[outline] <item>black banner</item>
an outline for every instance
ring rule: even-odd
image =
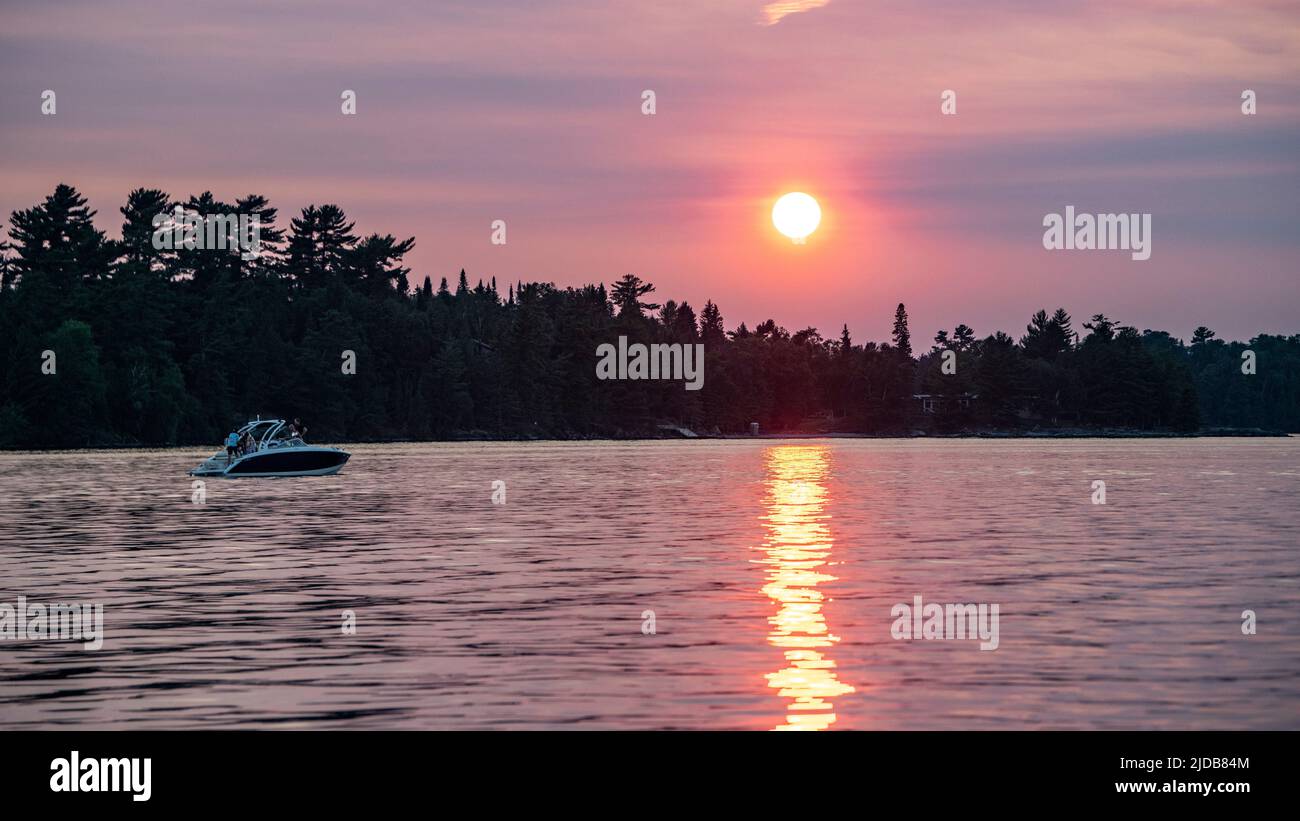
[[[782,804],[832,792],[852,792],[865,801],[917,801],[986,809],[1060,807],[1188,807],[1191,802],[1211,812],[1236,811],[1259,797],[1278,803],[1289,796],[1281,775],[1295,763],[1292,733],[1113,733],[1032,732],[832,733],[813,738],[780,734],[682,733],[192,732],[19,732],[4,734],[0,757],[7,796],[57,811],[108,809],[130,812],[181,809],[395,807],[454,801],[484,807],[521,800],[540,809],[600,804],[611,787],[636,799],[625,809],[641,809],[660,801],[672,806],[700,794]],[[618,801],[605,809],[624,813]]]

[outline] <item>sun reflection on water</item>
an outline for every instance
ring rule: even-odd
[[[829,632],[823,611],[824,593],[817,587],[836,578],[824,572],[831,555],[832,539],[825,511],[827,497],[828,449],[823,446],[782,446],[769,449],[766,455],[767,482],[766,511],[763,520],[768,532],[763,545],[767,581],[762,591],[777,605],[778,611],[769,618],[769,642],[784,651],[786,667],[766,676],[770,687],[789,700],[785,722],[773,728],[779,730],[824,730],[836,721],[833,698],[854,692],[854,688],[838,680],[834,662],[824,651],[840,640]]]

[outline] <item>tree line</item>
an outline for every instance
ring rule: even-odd
[[[890,341],[856,343],[846,327],[828,339],[812,327],[790,332],[771,319],[727,330],[719,305],[655,300],[655,286],[629,273],[613,283],[560,288],[550,283],[471,281],[463,269],[453,284],[426,276],[413,289],[404,260],[415,239],[357,232],[337,205],[308,206],[285,227],[265,198],[253,194],[228,204],[207,193],[180,201],[157,189],[134,189],[121,209],[121,239],[111,239],[93,225],[94,210],[74,188],[60,184],[43,202],[11,214],[7,242],[0,242],[0,448],[213,443],[253,415],[303,418],[317,441],[502,437],[611,437],[653,435],[669,424],[704,433],[744,433],[756,421],[763,431],[835,431],[873,433],[1013,431],[1070,427],[1189,432],[1218,427],[1300,431],[1300,336],[1258,336],[1246,343],[1222,341],[1202,326],[1187,344],[1163,331],[1141,330],[1100,314],[1078,324],[1064,309],[1036,313],[1018,339],[1000,331],[981,338],[965,324],[937,333],[929,350],[914,351],[906,309],[899,304]],[[704,389],[690,392],[674,381],[599,381],[595,350],[621,335],[631,342],[702,344],[705,352]],[[154,246],[155,216],[179,205],[204,215],[256,214],[260,228],[260,255]],[[941,398],[928,414],[918,395]],[[1256,372],[1242,373],[1247,350]]]

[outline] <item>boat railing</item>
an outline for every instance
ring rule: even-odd
[[[259,419],[246,424],[237,431],[240,435],[249,434],[252,440],[252,448],[240,452],[240,457],[274,448],[296,447],[305,446],[305,442],[298,433],[290,434],[285,419]],[[227,458],[225,453],[217,454],[223,461]]]

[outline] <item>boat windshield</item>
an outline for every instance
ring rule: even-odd
[[[238,433],[241,438],[246,434],[251,437],[258,450],[265,448],[272,445],[281,446],[294,439],[289,434],[289,427],[284,420],[276,419],[253,421],[240,428]]]
[[[297,441],[301,442],[301,438],[297,435],[290,432],[290,427],[287,425],[282,425],[267,434],[264,443],[268,444],[273,443],[277,445],[282,445],[293,441]]]

